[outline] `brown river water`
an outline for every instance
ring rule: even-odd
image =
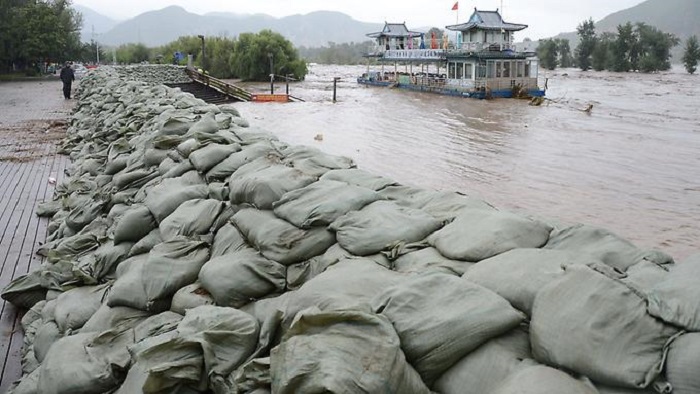
[[[606,228],[644,248],[658,248],[680,260],[700,250],[700,76],[690,76],[677,69],[667,73],[647,75],[558,70],[539,77],[548,79],[547,103],[540,107],[529,106],[527,101],[513,100],[483,101],[357,85],[355,79],[366,67],[313,65],[305,81],[291,85],[291,93],[307,102],[283,104],[241,103],[237,107],[252,125],[276,133],[282,141],[318,147],[328,153],[352,157],[360,168],[392,178],[402,183],[426,188],[457,191],[486,200],[499,208],[569,222],[580,222]],[[338,102],[332,103],[332,77],[341,77],[337,91]],[[269,84],[247,85],[253,91],[269,91]],[[284,92],[284,84],[277,84],[276,93]],[[591,114],[580,111],[593,103]],[[314,139],[321,133],[322,141]]]

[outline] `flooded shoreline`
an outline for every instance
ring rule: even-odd
[[[652,75],[582,72],[575,70],[561,70],[541,74],[548,79],[547,105],[540,107],[529,107],[526,101],[512,100],[481,101],[388,89],[364,87],[355,83],[355,77],[367,69],[361,66],[313,66],[306,81],[291,86],[291,93],[307,102],[290,104],[237,104],[242,114],[255,126],[271,131],[289,143],[315,146],[329,153],[351,156],[361,168],[391,177],[400,182],[426,188],[458,191],[486,200],[500,208],[573,222],[581,222],[610,229],[641,247],[662,249],[679,259],[700,251],[700,178],[696,173],[700,165],[700,115],[694,107],[692,98],[700,95],[700,77],[687,75],[679,71]],[[337,103],[331,103],[333,77],[340,77]],[[250,90],[269,91],[269,84],[248,84]],[[591,115],[582,111],[589,103],[594,106]],[[278,92],[284,91],[284,85],[277,85]]]

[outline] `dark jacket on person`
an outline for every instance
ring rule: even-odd
[[[65,66],[65,67],[61,69],[60,78],[64,83],[69,84],[76,79],[75,78],[75,77],[73,69],[69,66]]]

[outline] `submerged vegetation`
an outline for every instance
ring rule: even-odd
[[[604,33],[596,35],[594,22],[590,19],[578,26],[578,32],[581,42],[576,51],[576,58],[578,67],[585,71],[592,68],[598,71],[606,70],[620,72],[638,71],[647,73],[667,70],[671,68],[671,49],[680,43],[680,39],[673,34],[667,33],[644,23],[628,23],[617,26],[617,33]]]

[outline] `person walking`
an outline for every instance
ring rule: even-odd
[[[72,82],[75,80],[74,72],[69,62],[66,62],[64,67],[62,69],[60,74],[60,78],[63,83],[63,91],[65,99],[71,99]]]

